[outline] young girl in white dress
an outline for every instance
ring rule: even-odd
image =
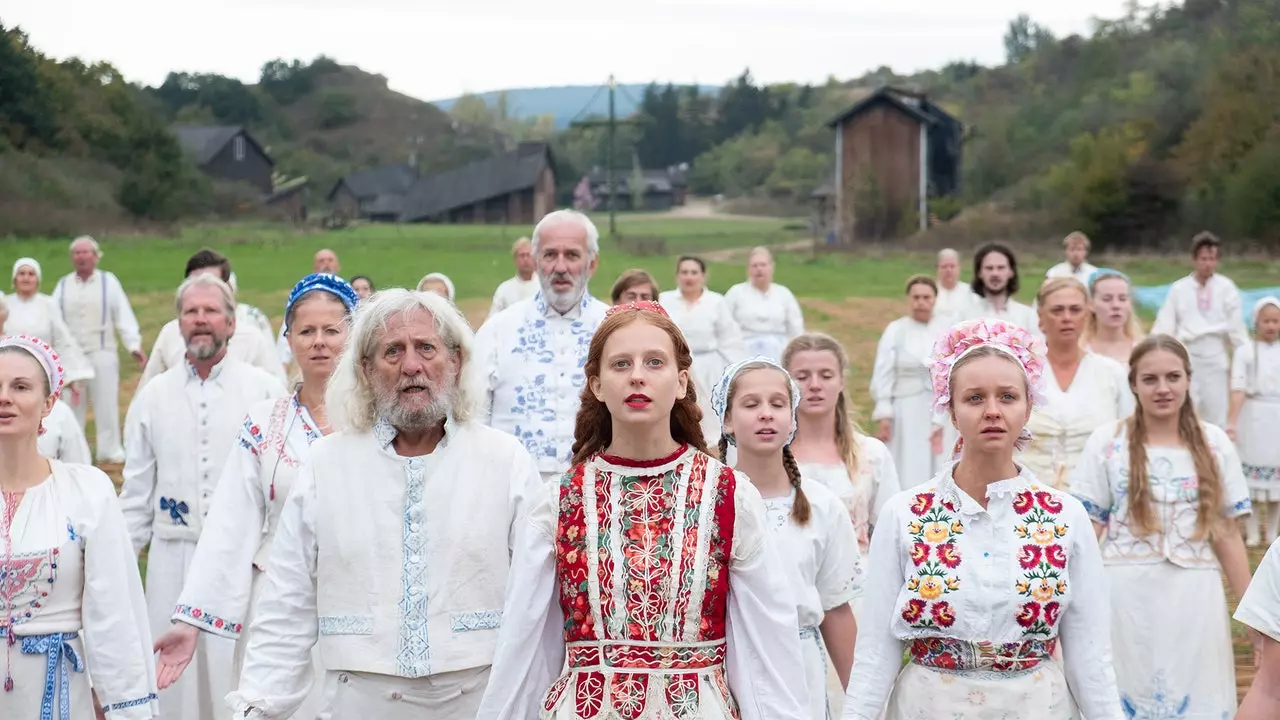
[[[132,546],[111,479],[93,466],[67,464],[42,457],[37,448],[37,435],[63,384],[63,372],[57,354],[44,341],[22,335],[0,339],[0,477],[0,640],[4,657],[4,686],[0,696],[0,718],[19,720],[91,720],[100,714],[111,720],[140,720],[157,716],[156,686],[145,600]]]
[[[1134,351],[1128,379],[1138,402],[1132,418],[1100,427],[1091,435],[1071,481],[1072,491],[1086,506],[1099,535],[1109,588],[1115,669],[1121,700],[1130,717],[1172,717],[1207,720],[1232,717],[1236,709],[1237,692],[1227,606],[1221,572],[1239,598],[1251,580],[1246,549],[1233,520],[1250,511],[1250,499],[1236,451],[1223,429],[1199,420],[1189,395],[1191,368],[1187,350],[1171,336],[1158,334],[1147,337]]]
[[[829,656],[842,688],[847,684],[858,627],[849,603],[861,593],[861,560],[856,540],[842,503],[831,491],[812,481],[803,481],[789,446],[795,434],[795,414],[801,398],[800,390],[782,367],[765,357],[740,361],[727,369],[713,395],[715,411],[724,424],[719,445],[720,460],[725,463],[730,443],[738,448],[737,472],[745,474],[760,492],[766,507],[767,522],[788,572],[788,584],[795,596],[812,720],[828,720],[832,715],[831,699],[827,693]]]
[[[1260,299],[1253,309],[1254,341],[1236,351],[1232,360],[1231,398],[1226,432],[1238,446],[1244,474],[1250,488],[1255,512],[1246,517],[1247,544],[1256,547],[1263,543],[1258,506],[1265,506],[1266,522],[1265,542],[1269,545],[1280,535],[1280,299],[1268,296]]]
[[[791,447],[802,476],[826,486],[840,498],[853,524],[860,549],[864,557],[869,546],[871,531],[885,502],[899,490],[899,477],[890,452],[884,443],[861,432],[845,393],[845,377],[848,361],[844,348],[833,338],[821,333],[808,333],[793,339],[783,351],[782,364],[797,382],[803,396],[798,409],[796,438]],[[908,485],[924,482],[928,478],[904,478]],[[854,602],[855,614],[861,600]]]
[[[1014,462],[1014,449],[1025,440],[1024,427],[1039,394],[1044,365],[1040,344],[1023,328],[998,320],[979,320],[956,326],[937,341],[931,371],[937,410],[948,413],[960,433],[961,457],[926,485],[895,495],[884,508],[872,541],[865,583],[865,603],[843,717],[847,720],[877,720],[1034,718],[1038,720],[1119,719],[1122,715],[1112,670],[1106,586],[1098,547],[1082,503],[1044,484]]]

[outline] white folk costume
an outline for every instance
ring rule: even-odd
[[[784,580],[785,569],[769,538],[760,495],[747,479],[698,450],[683,447],[670,457],[642,463],[599,453],[541,489],[521,533],[504,610],[504,625],[490,686],[476,720],[575,720],[696,718],[700,720],[803,720],[809,716],[795,605]]]
[[[988,319],[997,319],[1020,327],[1037,337],[1044,337],[1039,327],[1039,320],[1036,310],[1030,306],[1018,302],[1012,298],[1008,298],[1003,311],[997,310],[989,299],[975,294],[971,299],[965,320]]]
[[[1191,395],[1200,418],[1221,428],[1226,426],[1229,401],[1229,364],[1228,347],[1238,350],[1249,342],[1238,289],[1231,280],[1216,273],[1202,286],[1192,274],[1173,283],[1151,329],[1152,334],[1162,333],[1172,335],[1186,347],[1192,361]]]
[[[250,410],[240,428],[238,440],[223,471],[190,566],[187,580],[171,619],[193,625],[201,630],[237,641],[232,676],[233,686],[239,682],[254,607],[265,583],[271,546],[281,510],[302,464],[308,458],[311,443],[323,436],[318,426],[296,395],[262,402]],[[323,709],[320,683],[316,682],[297,712],[300,718],[313,718]],[[318,679],[324,676],[318,662],[318,651],[313,651]]]
[[[232,359],[223,359],[203,381],[189,364],[171,368],[141,389],[131,406],[126,421],[126,462],[120,499],[136,553],[150,543],[146,579],[146,594],[151,633],[157,637],[168,630],[223,469],[231,455],[246,413],[261,401],[286,395],[281,383],[260,370]],[[231,675],[234,641],[220,636],[201,634],[193,659],[178,682],[161,692],[161,702],[167,712],[187,720],[208,720],[222,715],[220,702],[233,685]]]
[[[1245,399],[1237,423],[1237,443],[1244,473],[1255,501],[1264,502],[1280,502],[1280,342],[1254,341],[1236,351],[1232,364],[1231,390],[1245,392]]]
[[[1086,261],[1077,266],[1073,266],[1068,262],[1064,261],[1053,266],[1046,272],[1046,279],[1050,279],[1060,277],[1071,277],[1079,281],[1087,287],[1091,275],[1099,269]]]
[[[730,315],[741,328],[748,356],[760,355],[779,362],[783,351],[790,340],[804,333],[804,318],[798,302],[793,294],[787,287],[773,283],[763,292],[749,282],[733,285],[723,297]]]
[[[10,335],[26,335],[40,338],[51,345],[62,361],[68,383],[90,380],[94,377],[94,367],[63,319],[51,296],[39,293],[25,299],[15,293],[4,297],[4,303],[8,311],[8,316],[4,323],[4,333]]]
[[[242,323],[238,317],[234,334],[227,342],[227,357],[258,368],[279,381],[282,385],[288,382],[283,365],[269,335],[263,335],[258,325],[254,322]],[[140,389],[168,369],[185,364],[186,343],[181,334],[180,322],[176,319],[168,322],[161,329],[152,348],[138,385]]]
[[[934,307],[934,315],[944,327],[948,327],[969,317],[969,305],[979,298],[974,294],[970,284],[958,281],[954,288],[948,290],[938,283],[937,290],[937,297]]]
[[[507,308],[519,302],[534,297],[540,289],[540,282],[536,275],[527,280],[522,279],[517,275],[502,282],[497,288],[494,294],[488,318],[492,318]]]
[[[1209,540],[1196,539],[1198,488],[1193,458],[1189,449],[1147,446],[1153,517],[1160,524],[1156,535],[1136,536],[1129,519],[1128,490],[1130,467],[1127,432],[1121,423],[1098,428],[1090,438],[1071,480],[1072,493],[1083,501],[1093,521],[1103,526],[1102,555],[1111,592],[1110,605],[1115,670],[1122,701],[1131,717],[1228,718],[1236,714],[1237,694],[1228,611],[1219,564]],[[1250,500],[1237,453],[1223,430],[1209,423],[1201,423],[1224,485],[1220,513],[1231,520],[1250,512]],[[1221,532],[1234,532],[1234,522],[1227,522]],[[1067,646],[1066,657],[1070,658],[1074,648]]]
[[[797,463],[802,477],[823,484],[841,500],[853,525],[862,556],[868,552],[871,534],[881,509],[889,499],[902,489],[902,483],[919,484],[899,476],[892,455],[887,446],[876,438],[861,434],[857,436],[859,465],[856,477],[851,480],[845,464]]]
[[[934,427],[943,425],[943,417],[934,413],[932,387],[927,363],[934,343],[945,327],[938,322],[922,323],[910,317],[902,317],[890,323],[879,340],[871,382],[871,396],[875,404],[872,416],[873,422],[885,419],[892,421],[890,446],[898,474],[914,485],[934,476],[941,459],[933,453],[930,438]]]
[[[87,393],[81,393],[80,401],[72,406],[83,428],[86,419],[87,407],[90,401],[94,408],[96,435],[95,455],[99,461],[120,462],[125,458],[121,439],[118,396],[119,384],[119,361],[115,336],[117,331],[126,350],[131,353],[141,351],[142,339],[137,321],[124,290],[115,275],[107,271],[96,270],[85,280],[73,272],[60,279],[52,295],[53,302],[95,371]]]
[[[702,430],[709,445],[720,436],[720,423],[711,406],[711,394],[727,365],[749,357],[740,330],[721,294],[704,289],[698,299],[691,303],[687,302],[679,290],[667,291],[660,294],[659,302],[680,329],[690,347],[692,354],[691,374],[695,387],[699,406],[703,411]]]
[[[314,681],[322,686],[326,710],[319,717],[391,720],[474,720],[505,618],[502,610],[517,519],[541,483],[531,458],[521,445],[506,434],[478,424],[448,421],[440,444],[428,456],[402,457],[394,450],[395,429],[384,421],[364,432],[339,432],[314,442],[282,510],[262,595],[256,607],[239,688],[226,699],[238,717],[289,718],[303,701],[312,681],[311,649],[317,644],[327,675]]]
[[[1024,467],[1018,476],[987,485],[987,508],[956,486],[949,464],[930,484],[896,495],[884,509],[871,546],[865,585],[867,591],[843,717],[847,720],[899,720],[944,717],[960,720],[995,718],[1094,719],[1118,720],[1122,716],[1111,660],[1106,579],[1089,517],[1079,501],[1038,482]],[[1062,662],[1054,655],[1061,640]],[[901,666],[904,649],[910,662]]]
[[[1036,405],[1026,426],[1033,436],[1018,458],[1037,478],[1061,490],[1068,490],[1069,476],[1079,459],[1089,437],[1100,426],[1126,418],[1134,412],[1134,398],[1128,384],[1126,367],[1107,357],[1091,352],[1084,352],[1070,386],[1064,392],[1057,381],[1052,364],[1047,362],[1043,391],[1046,402]]]
[[[69,406],[59,399],[55,403],[50,413],[43,421],[44,432],[38,437],[37,444],[41,455],[49,459],[57,459],[65,463],[91,465],[92,459],[89,447],[83,431]]]
[[[539,292],[535,297],[511,306],[486,322],[476,334],[474,367],[481,387],[486,391],[486,415],[480,419],[485,424],[513,435],[525,445],[546,481],[556,477],[569,467],[580,394],[586,381],[583,369],[592,337],[608,309],[607,305],[586,293],[570,312],[562,315],[548,305]]]
[[[1241,599],[1234,615],[1235,620],[1280,643],[1280,541],[1272,543],[1258,567],[1247,590]]]
[[[796,602],[811,720],[826,720],[831,717],[834,698],[828,697],[828,657],[820,626],[827,612],[852,602],[862,594],[864,568],[856,539],[843,504],[835,494],[820,484],[806,479],[800,485],[811,505],[811,515],[807,524],[800,526],[791,517],[795,496],[794,489],[787,496],[764,499],[767,527],[772,532],[777,551],[787,572],[787,586],[792,589]]]
[[[0,495],[0,579],[0,638],[4,639],[7,687],[0,695],[0,717],[15,720],[93,720],[95,713],[89,679],[109,720],[140,720],[157,717],[156,686],[151,636],[146,623],[146,609],[135,557],[111,480],[97,468],[51,461],[51,477],[23,493],[15,507],[13,495]]]

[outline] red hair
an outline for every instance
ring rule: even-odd
[[[638,321],[643,321],[666,332],[672,343],[678,370],[689,372],[692,362],[692,354],[687,342],[677,326],[656,303],[636,303],[612,308],[595,332],[590,344],[584,371],[586,379],[580,398],[580,405],[576,418],[572,465],[576,465],[608,447],[612,441],[612,418],[607,406],[591,391],[591,379],[599,377],[604,346],[610,336],[624,327]],[[702,412],[698,405],[694,384],[689,382],[685,397],[676,401],[670,416],[670,432],[675,441],[692,446],[703,453],[708,452],[701,428]]]

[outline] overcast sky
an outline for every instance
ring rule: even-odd
[[[1004,59],[1002,40],[1008,21],[1022,11],[1060,35],[1089,32],[1091,17],[1115,18],[1123,14],[1124,0],[1076,0],[1058,3],[1001,0],[961,3],[949,0],[546,0],[228,0],[219,2],[175,0],[0,0],[0,23],[24,27],[36,47],[50,56],[110,61],[132,81],[158,85],[170,70],[219,73],[255,83],[262,63],[276,57],[309,59],[321,53],[387,77],[392,88],[427,101],[504,88],[603,83],[611,72],[622,82],[670,81],[721,84],[749,65],[758,81],[822,82],[830,75],[846,79],[886,64],[901,72],[938,67],[950,61],[968,59],[991,65]]]

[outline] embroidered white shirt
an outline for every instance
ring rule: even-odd
[[[507,308],[521,301],[531,298],[538,293],[540,286],[538,278],[534,276],[528,280],[524,280],[517,275],[502,282],[497,288],[493,296],[491,307],[488,317],[492,318]]]
[[[319,642],[322,665],[328,669],[415,678],[486,666],[493,662],[516,522],[542,480],[524,448],[509,435],[475,423],[460,424],[447,421],[444,438],[430,455],[403,458],[394,450],[395,429],[382,421],[366,432],[340,432],[314,441],[282,510],[269,561],[270,570],[255,612],[239,689],[226,699],[238,716],[250,708],[250,717],[289,718],[306,696],[310,684],[312,646]]]
[[[1086,261],[1082,262],[1080,266],[1073,268],[1070,263],[1064,261],[1050,268],[1046,273],[1046,279],[1061,277],[1072,277],[1079,281],[1083,284],[1087,284],[1091,276],[1097,269],[1096,267]]]
[[[264,336],[256,322],[251,321],[241,324],[238,319],[234,334],[227,342],[227,357],[259,368],[279,381],[282,385],[288,382],[282,364],[269,336]],[[160,331],[152,348],[139,383],[139,389],[170,368],[185,364],[186,344],[182,337],[179,321],[175,319],[165,324]]]
[[[1220,274],[1214,274],[1203,287],[1191,274],[1172,283],[1165,302],[1159,311],[1151,330],[1152,334],[1162,333],[1172,335],[1187,347],[1188,352],[1193,355],[1222,356],[1222,365],[1227,365],[1223,352],[1228,343],[1236,349],[1248,343],[1249,338],[1242,311],[1240,292],[1232,280]]]
[[[4,301],[9,314],[4,323],[4,335],[24,334],[37,337],[51,345],[58,354],[64,369],[66,383],[92,379],[95,373],[92,365],[71,332],[50,296],[38,293],[25,300],[16,294],[5,296]]]
[[[999,644],[1062,638],[1065,675],[1072,695],[1086,718],[1122,718],[1111,658],[1110,603],[1103,565],[1088,514],[1078,500],[1039,483],[1024,469],[1018,477],[992,483],[986,490],[987,509],[958,488],[952,477],[953,464],[949,464],[931,483],[896,495],[884,508],[871,543],[864,604],[844,717],[868,720],[879,717],[902,665],[904,641],[935,637]]]
[[[45,432],[38,437],[37,444],[40,454],[49,459],[57,459],[65,463],[93,465],[90,450],[84,432],[70,407],[60,399],[55,402],[50,414],[43,421]]]
[[[87,353],[98,351],[114,351],[116,347],[115,333],[118,332],[127,351],[141,351],[142,340],[137,320],[121,284],[115,274],[97,269],[88,279],[82,280],[73,272],[60,279],[52,295],[52,299],[82,350]]]
[[[140,552],[153,536],[197,542],[216,487],[246,414],[256,403],[286,395],[282,383],[260,370],[233,359],[225,359],[214,367],[207,380],[201,380],[188,363],[169,369],[139,391],[126,416],[124,481],[120,498],[135,550]]]
[[[724,296],[730,314],[742,329],[744,340],[750,354],[758,354],[778,360],[787,342],[805,332],[803,313],[796,298],[787,287],[772,282],[764,293],[749,282],[733,285]]]
[[[1186,568],[1218,568],[1218,561],[1209,540],[1196,538],[1199,485],[1191,452],[1184,448],[1147,446],[1147,466],[1154,518],[1160,529],[1159,534],[1141,537],[1131,527],[1128,489],[1130,472],[1127,431],[1122,423],[1109,423],[1093,431],[1071,477],[1071,492],[1084,504],[1092,520],[1107,527],[1101,540],[1103,560],[1109,565],[1167,563]],[[1218,467],[1222,485],[1220,512],[1224,519],[1233,519],[1251,513],[1250,495],[1236,450],[1223,429],[1208,423],[1200,423]]]
[[[474,366],[479,384],[486,394],[486,414],[481,418],[484,423],[514,436],[523,443],[542,473],[564,472],[569,466],[580,393],[585,384],[584,367],[590,342],[609,306],[587,294],[571,312],[561,315],[547,305],[540,294],[509,307],[487,321],[476,334]]]

